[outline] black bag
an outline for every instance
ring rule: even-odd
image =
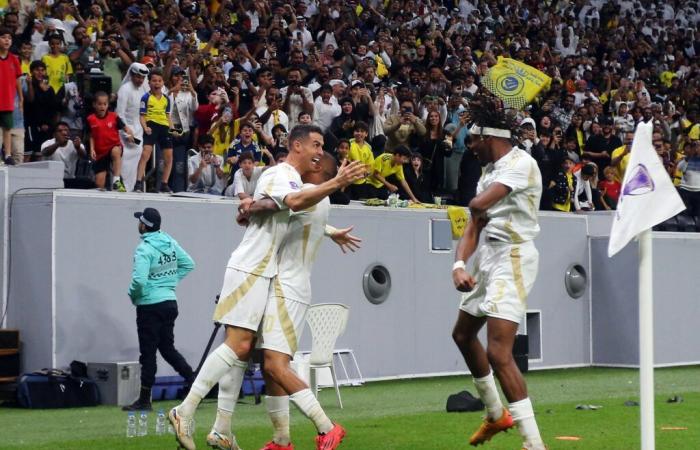
[[[20,407],[29,408],[60,408],[94,406],[100,403],[99,391],[95,382],[89,378],[75,377],[68,373],[57,369],[45,369],[40,371],[22,375],[17,388],[17,399]]]
[[[71,186],[65,186],[67,187],[81,189],[90,189],[95,187],[95,174],[93,166],[94,162],[89,158],[79,158],[76,164],[75,174],[75,178],[70,181]]]
[[[462,391],[460,392],[449,396],[447,401],[446,408],[447,412],[465,412],[480,411],[486,408],[481,400],[472,396],[472,394],[467,391]]]

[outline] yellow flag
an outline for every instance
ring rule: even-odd
[[[551,78],[542,72],[532,67],[514,59],[499,57],[497,64],[490,68],[486,75],[481,78],[481,83],[493,94],[502,100],[508,106],[520,110],[530,103],[542,89],[548,88],[551,82]]]
[[[468,222],[468,217],[465,208],[456,206],[449,206],[447,210],[447,215],[451,222],[451,227],[452,235],[453,239],[460,239],[463,234],[465,229]]]

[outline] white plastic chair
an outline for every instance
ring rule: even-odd
[[[317,304],[310,307],[306,319],[312,334],[312,346],[309,360],[311,385],[314,395],[318,397],[318,383],[317,370],[324,368],[329,368],[331,372],[339,406],[343,409],[334,363],[334,347],[337,339],[345,330],[349,313],[349,309],[345,304]]]

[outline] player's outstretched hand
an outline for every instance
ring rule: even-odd
[[[458,291],[464,292],[468,292],[472,290],[476,284],[475,278],[469,274],[463,269],[455,269],[452,274],[455,287]]]
[[[336,177],[336,180],[340,182],[341,188],[346,187],[353,183],[353,182],[365,177],[367,172],[367,166],[359,161],[345,162],[339,167]]]
[[[347,253],[347,251],[355,252],[355,250],[360,248],[361,239],[357,237],[350,234],[354,226],[349,226],[351,227],[336,230],[330,237],[340,248],[343,253]]]

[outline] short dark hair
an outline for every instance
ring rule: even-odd
[[[288,142],[290,146],[293,141],[302,141],[307,139],[311,133],[315,133],[323,136],[323,132],[321,128],[315,125],[296,125],[291,131],[289,135]]]
[[[43,61],[39,60],[35,60],[30,63],[30,71],[32,71],[37,68],[42,68],[46,69],[46,65]]]
[[[255,162],[254,156],[252,152],[248,151],[244,152],[239,156],[238,162],[239,164],[243,162],[244,161],[249,160],[253,162]]]
[[[585,164],[581,169],[581,174],[583,175],[590,176],[594,176],[595,174],[596,168],[591,164]]]
[[[411,152],[406,146],[402,145],[396,147],[393,151],[394,154],[407,157],[411,157],[412,153]]]
[[[199,147],[209,144],[213,145],[214,143],[214,137],[208,134],[203,134],[198,137],[197,143]]]
[[[362,131],[369,132],[369,128],[367,123],[363,121],[356,121],[354,126],[353,127],[353,131]]]
[[[95,102],[98,98],[102,97],[106,97],[109,98],[109,94],[108,94],[104,91],[98,91],[93,95],[93,99]]]
[[[6,27],[0,27],[0,36],[9,35],[12,37],[13,35],[12,31],[8,28]]]
[[[250,129],[254,130],[254,127],[252,123],[248,121],[244,121],[246,122],[241,123],[240,127],[241,131],[244,127],[252,128]]]
[[[163,78],[163,72],[162,70],[158,68],[153,68],[155,69],[151,69],[149,74],[148,77],[148,78],[150,81],[153,76],[161,76],[159,77]]]
[[[342,106],[343,104],[347,103],[351,103],[353,106],[354,108],[354,103],[351,97],[347,96],[346,97],[342,97],[338,103]]]

